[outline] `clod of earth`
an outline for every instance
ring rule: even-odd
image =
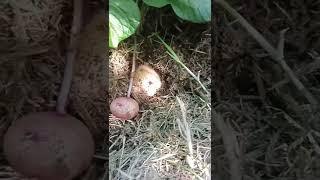
[[[151,96],[155,95],[158,90],[160,89],[161,85],[161,81],[160,77],[156,71],[152,68],[150,66],[144,65],[142,65],[138,67],[134,74],[134,78],[133,83],[134,81],[133,93],[137,93],[141,95],[147,94],[145,95],[150,96]]]
[[[138,115],[139,109],[139,104],[133,99],[129,97],[120,97],[113,100],[110,106],[110,110],[113,115],[118,118],[124,120],[128,120],[133,118]]]
[[[94,141],[89,131],[83,123],[77,119],[67,114],[60,114],[56,112],[38,112],[29,114],[19,119],[10,126],[4,137],[4,153],[12,167],[23,174],[29,177],[35,177],[44,180],[70,180],[78,175],[88,167],[94,154]]]

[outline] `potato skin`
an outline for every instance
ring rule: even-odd
[[[94,153],[94,141],[87,127],[79,120],[69,115],[64,115],[53,112],[39,112],[29,114],[14,122],[9,128],[4,137],[4,153],[7,159],[14,169],[15,169],[28,177],[35,177],[41,180],[70,180],[86,169],[89,166]]]
[[[139,105],[134,99],[126,97],[120,97],[113,100],[110,106],[110,110],[111,112],[114,116],[123,120],[128,120],[133,118],[138,114],[139,110]]]
[[[159,75],[153,68],[147,65],[140,65],[137,69],[134,74],[134,78],[133,82],[134,82],[133,90],[133,94],[137,94],[147,96],[154,96],[156,93],[160,88],[162,83]]]

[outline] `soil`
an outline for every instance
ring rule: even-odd
[[[176,102],[176,97],[185,97],[184,101],[190,103],[195,103],[190,107],[188,116],[190,121],[197,121],[196,126],[201,124],[210,123],[210,116],[204,113],[205,118],[201,119],[202,115],[197,112],[192,113],[192,108],[196,108],[203,106],[202,102],[198,98],[204,95],[201,89],[195,80],[177,63],[168,55],[164,46],[157,38],[154,34],[157,33],[180,56],[182,61],[190,70],[196,74],[199,72],[201,81],[209,88],[211,80],[211,61],[210,57],[211,49],[211,44],[210,28],[209,24],[194,24],[180,21],[169,6],[160,10],[155,8],[150,8],[148,12],[142,15],[144,20],[135,35],[129,38],[116,49],[109,52],[109,99],[114,99],[117,97],[126,96],[128,88],[131,65],[134,43],[134,38],[136,38],[137,52],[136,68],[142,65],[147,65],[151,67],[159,74],[161,81],[161,87],[157,93],[152,97],[142,96],[138,93],[133,92],[132,97],[139,102],[140,108],[140,113],[132,121],[126,122],[122,122],[110,115],[109,123],[110,127],[109,131],[110,135],[109,143],[113,146],[109,149],[110,163],[109,165],[111,177],[116,178],[124,177],[115,168],[121,166],[123,171],[133,176],[140,176],[140,178],[155,179],[190,179],[194,175],[185,169],[189,165],[184,161],[186,151],[185,140],[181,138],[177,125],[175,127],[175,116],[181,113],[179,106],[175,110]],[[172,159],[180,164],[178,165],[168,163],[164,170],[161,162],[152,164],[149,159],[172,153],[172,151],[179,151],[179,153]],[[203,146],[208,147],[207,141],[210,141],[208,136],[204,135],[200,137],[195,136],[195,139],[201,139],[204,144]],[[203,161],[210,164],[210,157],[205,157]],[[199,127],[200,134],[205,133],[203,127]],[[136,157],[135,152],[142,152],[141,156]],[[178,144],[182,144],[178,148],[172,147]],[[200,169],[196,173],[205,174]],[[168,144],[167,147],[161,147],[161,144]],[[128,160],[122,162],[119,158]],[[127,142],[123,145],[122,140]],[[190,118],[195,115],[197,118]]]
[[[0,136],[2,137],[11,123],[25,114],[32,112],[55,110],[56,102],[62,80],[65,62],[66,46],[68,44],[70,28],[72,17],[72,2],[46,0],[39,4],[20,4],[8,3],[0,4],[1,13],[0,24],[1,48],[0,67]],[[90,168],[77,179],[99,179],[109,170],[105,168],[109,143],[107,138],[109,112],[107,111],[109,102],[112,98],[124,95],[127,91],[130,68],[131,53],[126,53],[124,57],[118,59],[123,66],[119,72],[112,68],[114,64],[108,64],[105,13],[99,0],[86,1],[87,12],[85,11],[83,27],[80,41],[79,54],[75,64],[73,81],[66,112],[84,122],[94,136],[96,144],[95,157]],[[201,72],[201,79],[209,82],[211,78],[210,65],[210,59],[207,53],[210,46],[210,28],[206,25],[196,25],[180,22],[169,8],[162,10],[156,10],[147,14],[146,19],[160,19],[156,21],[146,21],[137,35],[139,52],[137,65],[147,64],[152,66],[160,75],[163,82],[163,86],[155,97],[144,100],[137,98],[142,105],[142,110],[155,108],[167,103],[165,96],[174,96],[182,92],[190,91],[198,93],[197,86],[192,83],[188,75],[167,55],[163,45],[148,37],[153,32],[160,32],[160,36],[174,48],[185,60],[186,65],[194,72]],[[0,177],[25,179],[22,175],[11,168],[1,152],[0,157],[0,171],[6,174]],[[45,13],[40,15],[40,20],[36,18],[33,9],[43,9],[44,7],[50,10],[51,16]],[[119,51],[133,45],[133,39],[129,37],[118,49]],[[38,31],[31,31],[40,24],[45,25]],[[110,130],[110,135],[117,135],[118,129]],[[24,26],[19,28],[21,21],[25,21]],[[182,173],[181,176],[189,176]]]
[[[0,3],[1,13],[5,18],[0,18],[4,22],[0,24],[1,36],[1,51],[2,55],[0,62],[1,66],[0,71],[0,124],[1,122],[0,136],[2,137],[11,123],[25,114],[32,112],[47,111],[54,111],[64,71],[66,49],[69,39],[70,27],[72,19],[72,3],[63,0],[59,1],[53,1],[47,0],[40,3],[25,1],[17,2],[13,1]],[[107,82],[107,54],[105,12],[100,1],[85,1],[87,9],[85,13],[78,56],[75,62],[73,82],[67,105],[67,112],[71,115],[84,122],[94,136],[96,143],[96,152],[101,151],[102,147],[98,142],[103,142],[107,131],[106,123],[108,115],[106,106]],[[94,158],[90,169],[79,176],[89,176],[95,180],[105,172],[104,165],[104,161]],[[0,178],[14,178],[25,179],[22,175],[12,169],[1,152],[0,172],[5,174]]]
[[[220,138],[222,133],[214,133],[217,160],[215,170],[218,179],[228,179],[238,171],[227,172],[232,165],[239,161],[240,176],[244,179],[276,179],[280,177],[287,179],[319,179],[319,153],[318,149],[319,138],[318,134],[319,128],[319,118],[318,107],[312,108],[308,102],[301,93],[288,79],[285,73],[278,64],[273,61],[258,43],[217,3],[214,15],[214,30],[215,34],[213,48],[214,72],[215,110],[223,116],[224,121],[233,124],[229,134],[237,134],[235,148],[239,148],[235,159],[231,160],[224,150],[229,147],[219,148],[223,143]],[[237,10],[255,28],[269,41],[276,47],[279,40],[279,34],[281,30],[289,28],[285,35],[285,45],[284,52],[286,61],[297,76],[312,94],[319,100],[320,96],[319,91],[320,85],[318,80],[319,68],[319,47],[320,37],[319,30],[320,10],[320,4],[316,1],[300,1],[296,0],[288,1],[251,1],[230,1],[231,6]]]
[[[212,108],[221,115],[229,132],[212,131],[215,163],[213,169],[217,179],[230,179],[230,175],[241,175],[245,180],[258,179],[275,179],[279,177],[286,179],[320,179],[320,151],[319,140],[320,136],[319,107],[312,107],[291,82],[278,64],[273,61],[263,49],[222,7],[216,5],[213,15],[213,26],[186,23],[176,19],[171,8],[153,9],[144,15],[142,25],[136,35],[138,51],[137,65],[146,64],[154,68],[160,75],[163,85],[155,97],[149,98],[134,97],[141,105],[141,111],[153,110],[160,106],[172,103],[167,98],[186,93],[203,96],[195,82],[190,80],[190,76],[167,55],[163,45],[159,43],[153,33],[157,32],[183,59],[188,68],[194,72],[201,72],[200,80],[212,85]],[[18,4],[13,1],[0,3],[0,86],[0,136],[3,136],[11,122],[30,112],[54,110],[57,97],[63,75],[66,47],[69,37],[72,7],[71,2],[46,0],[36,5],[39,9],[44,8],[46,13],[40,14],[35,18],[32,4]],[[108,145],[120,135],[131,137],[135,132],[130,128],[120,129],[112,117],[108,120],[110,114],[107,110],[110,99],[121,96],[125,96],[127,91],[132,53],[130,49],[133,45],[133,37],[129,38],[118,47],[117,52],[109,51],[106,44],[106,26],[101,1],[86,1],[89,10],[86,12],[79,56],[75,68],[75,73],[67,111],[85,123],[95,137],[96,145],[96,155],[91,167],[81,177],[88,176],[88,179],[99,179],[106,172],[105,163],[109,149]],[[287,0],[283,1],[267,0],[257,1],[230,1],[231,5],[259,31],[272,45],[277,46],[280,31],[289,28],[285,35],[285,60],[296,75],[314,96],[320,102],[320,65],[319,61],[320,37],[319,27],[320,17],[320,3],[315,0]],[[1,153],[0,158],[0,171],[5,173],[1,177],[6,178],[23,177],[11,168]],[[234,137],[231,148],[236,154],[233,159],[227,155],[229,148],[223,136],[229,133]],[[110,127],[110,140],[106,132]],[[150,134],[149,141],[157,135]],[[120,145],[112,148],[120,150]],[[150,22],[146,19],[157,19]],[[138,115],[134,121],[142,117]]]

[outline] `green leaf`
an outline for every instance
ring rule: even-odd
[[[160,8],[166,5],[170,4],[174,11],[176,15],[185,20],[190,21],[196,23],[202,23],[209,22],[211,19],[211,0],[144,0],[144,1],[147,5],[155,7]]]
[[[109,47],[112,48],[116,48],[120,42],[135,33],[136,30],[139,25],[141,17],[138,5],[132,0],[109,0]]]
[[[170,4],[170,0],[144,0],[144,3],[148,4],[147,5],[159,8],[161,8],[169,4]]]

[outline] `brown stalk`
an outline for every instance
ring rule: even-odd
[[[241,168],[241,164],[239,148],[240,148],[237,139],[234,129],[231,127],[230,123],[225,122],[222,116],[219,114],[214,110],[213,111],[213,118],[216,126],[220,133],[221,133],[224,145],[226,152],[226,157],[227,157],[229,161],[230,175],[230,180],[241,180],[243,177]]]
[[[136,37],[134,37],[134,48],[133,52],[132,65],[130,76],[129,86],[128,88],[127,97],[130,98],[133,84],[133,79],[135,70],[136,56]]]
[[[219,4],[226,10],[235,18],[238,20],[238,21],[249,33],[269,54],[282,68],[285,72],[291,81],[305,98],[308,100],[310,104],[315,106],[319,104],[317,100],[313,95],[304,85],[297,77],[290,67],[289,67],[284,58],[284,52],[283,54],[284,44],[284,33],[288,30],[286,29],[280,32],[280,38],[278,47],[276,48],[269,43],[251,24],[249,24],[247,20],[233,8],[224,0],[215,0],[215,2]]]
[[[82,22],[83,2],[83,0],[74,0],[73,3],[73,19],[71,31],[70,35],[70,39],[68,47],[68,50],[66,58],[66,63],[64,72],[63,81],[60,90],[57,102],[56,110],[58,113],[65,114],[65,108],[72,81],[73,69],[73,64],[75,59],[77,55],[78,49],[79,36]]]

